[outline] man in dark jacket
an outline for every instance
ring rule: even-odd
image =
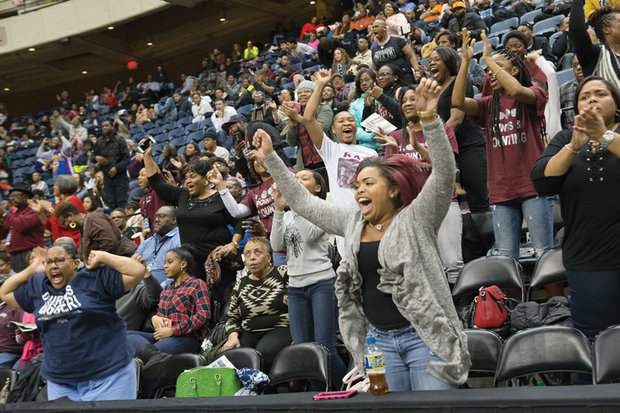
[[[128,149],[125,141],[117,136],[111,122],[106,120],[102,124],[102,135],[95,144],[91,161],[96,164],[104,172],[104,196],[109,208],[114,209],[119,207],[124,208],[127,202],[129,183],[129,179],[126,172],[126,168],[130,160]]]
[[[463,28],[467,28],[473,38],[480,39],[480,35],[483,30],[486,30],[486,25],[480,16],[474,12],[468,12],[465,3],[461,1],[457,1],[452,4],[452,16],[448,23],[448,29],[452,32],[456,33],[458,38],[460,38],[462,33]]]

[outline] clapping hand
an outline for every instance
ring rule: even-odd
[[[291,122],[298,124],[303,122],[303,118],[298,112],[294,105],[294,102],[285,102],[285,103],[281,105],[281,108],[284,113],[286,117],[288,117]]]
[[[600,114],[589,108],[584,108],[575,118],[573,128],[573,135],[571,141],[571,145],[574,150],[578,150],[590,140],[596,141],[602,143],[603,136],[607,129],[604,120]]]
[[[398,150],[398,144],[395,138],[392,136],[385,134],[383,130],[381,129],[380,128],[379,133],[375,134],[374,139],[381,144],[381,146],[385,147],[390,146],[392,147],[396,150]]]

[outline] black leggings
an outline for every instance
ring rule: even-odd
[[[242,332],[239,338],[241,346],[254,348],[260,352],[263,357],[263,371],[268,374],[270,370],[276,355],[285,347],[292,343],[292,338],[290,333],[290,329],[287,327],[285,328],[276,328],[265,333],[260,333]]]
[[[487,179],[486,162],[486,150],[484,146],[477,146],[475,147],[467,148],[457,156],[457,161],[460,172],[461,183],[466,192],[466,198],[471,212],[484,212],[489,210]]]

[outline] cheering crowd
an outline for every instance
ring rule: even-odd
[[[129,399],[137,397],[133,356],[148,364],[172,354],[199,352],[219,321],[226,339],[211,343],[218,352],[242,346],[256,348],[263,354],[266,373],[280,350],[291,343],[319,342],[329,349],[333,387],[338,388],[350,365],[363,372],[363,350],[367,335],[373,335],[385,358],[387,380],[390,391],[455,388],[467,381],[470,360],[463,328],[450,293],[463,265],[463,213],[492,213],[495,244],[487,254],[521,258],[521,226],[525,219],[535,259],[556,245],[553,217],[554,196],[560,199],[564,229],[560,241],[568,280],[572,323],[590,338],[620,320],[616,299],[620,286],[620,197],[614,186],[620,177],[620,32],[616,28],[620,12],[610,5],[593,9],[576,0],[572,3],[533,4],[519,0],[503,6],[484,1],[415,2],[359,1],[337,21],[313,18],[294,34],[276,30],[270,45],[236,44],[228,57],[217,48],[203,60],[201,72],[174,82],[161,66],[143,82],[127,81],[75,101],[65,90],[58,95],[58,107],[0,125],[0,184],[3,214],[0,221],[3,318],[0,324],[0,367],[23,371],[40,362],[49,400],[67,396],[74,400]],[[549,38],[534,32],[532,23],[558,15],[568,15]],[[516,16],[520,24],[498,37],[493,25]],[[8,329],[9,321],[38,325],[35,334]],[[575,78],[559,86],[556,71],[571,68]],[[548,296],[565,295],[562,282],[547,289]],[[522,18],[534,9],[541,9],[531,23]],[[31,153],[32,165],[14,166]],[[338,351],[338,331],[347,351]]]

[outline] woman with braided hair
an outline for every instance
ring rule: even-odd
[[[530,179],[530,171],[544,149],[543,124],[547,93],[541,86],[533,83],[522,59],[512,51],[504,49],[492,55],[492,49],[485,33],[481,34],[484,41],[483,57],[491,75],[490,81],[494,94],[476,99],[465,98],[465,92],[469,63],[473,57],[473,45],[468,32],[463,32],[463,60],[455,82],[452,98],[453,106],[462,110],[476,122],[485,128],[487,159],[487,175],[490,201],[492,205],[494,230],[496,243],[494,254],[510,256],[518,260],[521,225],[525,216],[536,254],[540,256],[544,251],[553,247],[553,208],[552,197],[539,197]]]

